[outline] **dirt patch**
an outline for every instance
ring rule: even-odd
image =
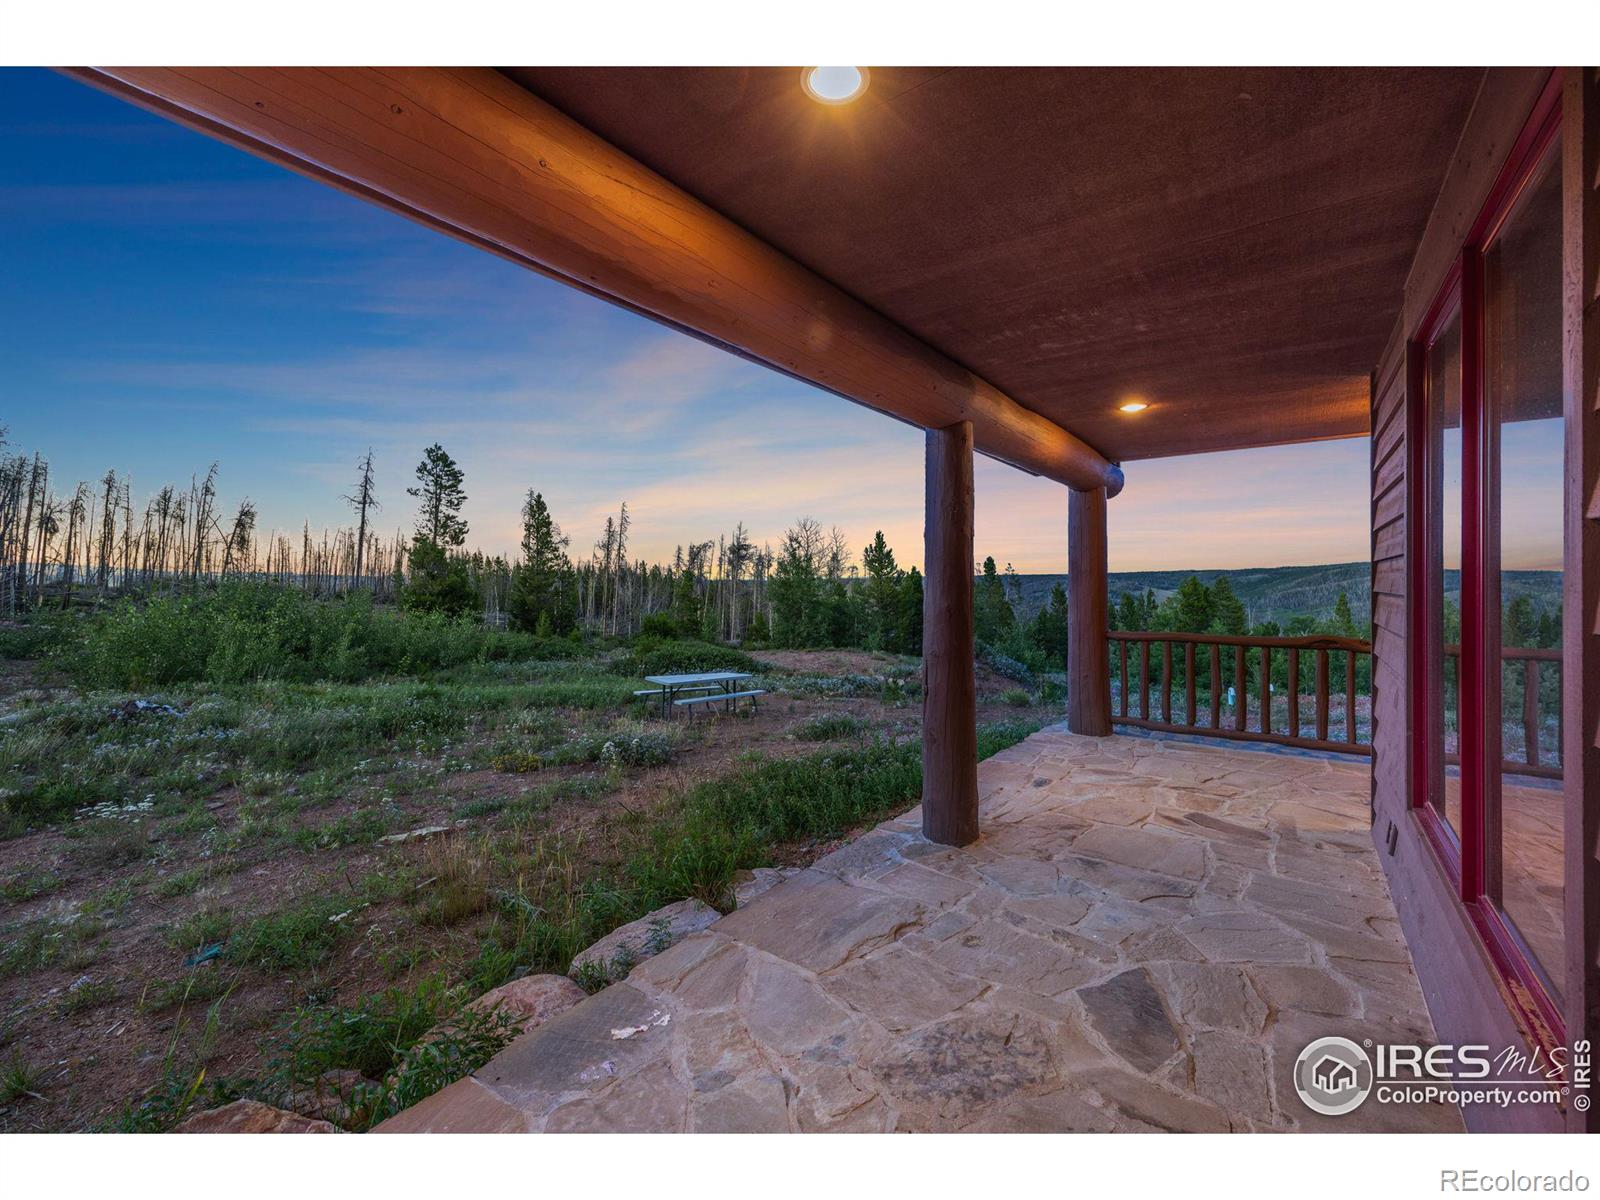
[[[885,675],[909,662],[916,666],[916,660],[907,660],[890,654],[850,649],[831,650],[764,650],[753,652],[757,659],[788,671],[829,675]]]

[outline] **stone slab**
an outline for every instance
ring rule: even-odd
[[[598,973],[606,982],[622,978],[639,963],[664,951],[691,934],[707,928],[720,918],[720,914],[702,901],[687,899],[667,905],[614,930],[575,956],[567,974],[575,979],[586,974]]]
[[[804,870],[753,904],[724,917],[717,932],[820,974],[878,946],[894,940],[920,924],[927,912],[922,904],[859,887],[822,872]]]

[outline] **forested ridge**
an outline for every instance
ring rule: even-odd
[[[136,505],[130,481],[109,470],[101,480],[60,486],[42,454],[8,452],[0,429],[0,614],[177,597],[231,582],[264,583],[320,600],[360,593],[410,612],[469,620],[546,637],[677,638],[794,648],[835,647],[918,654],[921,646],[922,580],[916,566],[905,566],[880,531],[862,547],[810,516],[800,516],[775,542],[755,543],[742,523],[703,541],[679,546],[670,561],[649,562],[632,553],[633,516],[622,502],[589,548],[574,547],[540,489],[526,490],[519,550],[508,557],[472,549],[464,509],[469,481],[464,470],[439,443],[427,447],[404,491],[375,478],[370,451],[351,466],[350,526],[332,530],[262,531],[250,497],[224,504],[217,464],[182,487],[163,486]],[[1368,636],[1369,567],[1357,562],[1325,565],[1111,573],[1109,583],[1112,628],[1274,636],[1318,633]],[[1068,616],[1064,574],[1021,574],[987,556],[976,570],[976,634],[985,653],[1037,672],[1056,668],[1064,657]],[[1529,620],[1551,622],[1559,612],[1559,572],[1507,573],[1504,599]],[[385,500],[412,513],[388,537],[377,532]]]

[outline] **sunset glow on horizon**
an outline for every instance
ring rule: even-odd
[[[919,431],[693,340],[45,71],[0,72],[0,246],[12,284],[0,299],[0,426],[9,427],[10,451],[44,454],[57,489],[115,470],[132,475],[135,507],[165,482],[183,485],[217,461],[222,507],[254,499],[261,534],[347,526],[356,459],[373,447],[384,535],[411,528],[414,502],[404,494],[424,445],[440,441],[465,470],[471,547],[514,554],[523,492],[539,489],[582,559],[623,500],[632,515],[631,557],[670,562],[677,546],[717,539],[741,520],[756,544],[773,544],[802,515],[841,529],[857,552],[882,528],[902,565],[921,564],[923,447]],[[1113,571],[1291,565],[1364,560],[1368,553],[1367,440],[1355,440],[1125,464],[1127,489],[1110,504],[1110,565]],[[1066,489],[979,457],[975,553],[1025,573],[1065,571]]]

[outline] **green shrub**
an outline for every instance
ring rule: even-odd
[[[554,764],[598,763],[608,767],[630,766],[635,767],[659,765],[671,761],[676,752],[681,734],[674,728],[655,728],[636,725],[584,733],[553,749],[546,757]]]
[[[0,1074],[0,1105],[8,1105],[25,1098],[40,1099],[44,1081],[43,1072],[33,1068],[18,1057],[13,1057]]]
[[[795,730],[795,736],[801,740],[821,742],[838,740],[855,736],[867,728],[867,723],[858,718],[844,714],[814,717]]]
[[[1025,740],[1044,727],[1042,722],[1031,720],[1011,720],[979,726],[977,732],[978,760],[983,760]]]
[[[593,710],[614,708],[631,702],[635,688],[634,680],[624,680],[581,682],[556,682],[532,685],[522,690],[521,699],[530,706],[569,708]]]
[[[226,959],[268,970],[294,971],[320,966],[329,959],[343,929],[337,918],[358,903],[347,898],[321,896],[255,919],[235,931],[224,951]]]
[[[290,1084],[306,1085],[330,1069],[353,1069],[369,1079],[379,1079],[396,1065],[401,1055],[454,1008],[456,1001],[441,979],[430,977],[411,988],[393,988],[362,999],[353,1007],[318,1005],[298,1009],[288,1018],[282,1040],[282,1049],[268,1069]]]
[[[312,599],[298,591],[264,583],[235,582],[194,596],[125,602],[106,613],[81,621],[59,649],[60,660],[79,682],[99,687],[141,689],[183,682],[237,683],[263,679],[358,681],[376,676],[433,672],[472,663],[572,658],[584,649],[568,640],[496,631],[434,612],[399,613],[376,607],[369,592],[356,592],[331,602]]]
[[[55,965],[79,971],[95,959],[100,949],[98,942],[107,926],[98,919],[80,916],[68,921],[35,920],[16,926],[0,928],[0,975],[22,975]]]
[[[668,613],[654,613],[644,617],[641,622],[640,638],[671,640],[680,637],[680,624]]]
[[[363,1130],[416,1103],[483,1065],[520,1032],[521,1021],[502,1011],[481,1012],[464,1007],[462,990],[449,988],[437,977],[428,977],[412,988],[394,988],[363,999],[353,1007],[322,1005],[300,1008],[286,1021],[280,1053],[270,1062],[268,1078],[248,1088],[276,1101],[311,1088],[329,1070],[354,1070],[368,1080],[349,1097],[349,1114],[342,1120],[348,1129]]]
[[[478,600],[464,560],[449,557],[445,548],[425,537],[417,535],[407,552],[408,577],[400,596],[402,606],[409,611],[437,613],[452,616],[465,616]]]
[[[22,623],[0,625],[0,659],[35,659],[45,657],[62,643],[71,627],[71,618],[53,615],[40,615]]]
[[[326,823],[297,829],[290,839],[294,845],[307,850],[337,848],[352,845],[370,845],[389,831],[392,823],[389,810],[375,806],[360,809],[337,817]]]
[[[539,755],[525,751],[509,751],[493,756],[490,761],[491,767],[498,772],[512,774],[520,774],[536,772],[544,765]]]
[[[1035,671],[1029,664],[997,648],[980,645],[977,654],[979,660],[1003,677],[1031,687],[1035,681]],[[1007,650],[1016,649],[1008,645]]]
[[[765,864],[776,845],[838,837],[866,822],[880,820],[914,803],[920,790],[920,745],[880,742],[860,749],[788,760],[757,760],[745,770],[695,786],[686,794],[676,821],[656,827],[645,846],[629,859],[624,873],[640,894],[645,911],[671,900],[695,895],[713,904],[725,904],[735,871]]]
[[[522,1020],[500,1009],[486,1012],[465,1008],[458,1010],[434,1035],[413,1044],[404,1054],[394,1071],[386,1075],[378,1086],[357,1095],[358,1108],[347,1125],[352,1128],[368,1128],[416,1104],[481,1067],[502,1050],[521,1032]]]
[[[168,899],[191,894],[205,882],[210,873],[209,868],[203,866],[184,871],[162,879],[156,883],[153,892],[159,898]]]
[[[7,878],[0,886],[0,897],[9,902],[18,903],[30,900],[49,893],[59,887],[64,881],[60,874],[29,870],[25,870]]]
[[[153,983],[147,986],[138,1001],[137,1009],[142,1012],[157,1012],[190,1004],[208,1004],[229,994],[237,984],[236,977],[211,963],[195,967],[183,978]]]
[[[751,656],[735,648],[702,641],[681,640],[660,643],[640,652],[636,646],[637,674],[652,675],[724,670],[754,672],[761,669],[761,664]]]
[[[58,1015],[67,1016],[101,1007],[112,1002],[116,997],[116,981],[105,979],[97,981],[76,983],[69,987],[56,1006]]]
[[[186,952],[195,952],[205,947],[226,941],[233,928],[233,917],[229,911],[204,908],[177,922],[167,933],[167,940],[174,948]]]
[[[1000,698],[1003,703],[1016,707],[1028,707],[1032,701],[1030,694],[1025,689],[1009,689],[1002,694]]]

